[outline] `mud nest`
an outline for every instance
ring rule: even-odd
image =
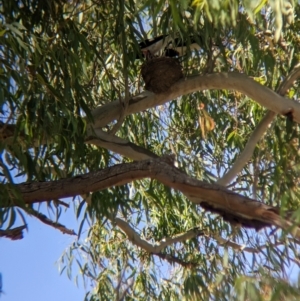
[[[176,82],[183,77],[182,67],[178,60],[174,58],[166,57],[158,57],[146,62],[142,65],[141,72],[143,78],[145,82],[145,89],[151,91],[155,93],[162,93],[166,91]]]

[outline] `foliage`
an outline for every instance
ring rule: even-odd
[[[185,37],[196,36],[201,47],[200,53],[189,53],[182,61],[185,77],[207,72],[244,72],[275,92],[299,60],[300,5],[285,0],[259,1],[141,0],[108,0],[62,1],[23,0],[0,2],[0,108],[2,131],[14,125],[13,135],[9,137],[0,134],[1,155],[0,160],[1,182],[13,184],[22,181],[50,181],[65,177],[73,177],[130,160],[104,148],[85,143],[89,124],[93,122],[92,109],[143,92],[143,83],[140,74],[141,61],[135,59],[139,50],[138,41],[162,34]],[[299,242],[273,228],[257,232],[235,226],[193,204],[182,195],[153,180],[146,179],[122,186],[79,197],[73,200],[82,229],[87,226],[89,230],[86,240],[78,239],[62,257],[65,269],[71,277],[72,260],[76,260],[85,281],[92,282],[94,289],[87,293],[86,300],[178,300],[296,300],[299,296],[299,285],[288,278],[288,270],[293,264],[299,269]],[[161,156],[170,153],[176,154],[179,167],[191,176],[213,183],[228,171],[244,148],[251,134],[265,114],[267,110],[245,95],[229,90],[206,90],[181,97],[161,106],[127,116],[117,132],[118,137],[124,138]],[[230,185],[230,189],[293,213],[299,217],[299,125],[278,115],[255,150],[251,159]],[[2,185],[0,192],[0,219],[2,228],[11,229],[21,218],[26,224],[26,215],[40,210],[37,205],[25,204],[11,185]],[[204,234],[189,240],[167,246],[160,254],[151,254],[135,245],[113,221],[112,215],[120,217],[152,244],[195,228],[202,229]],[[259,252],[238,251],[225,244],[221,245],[216,237],[251,247]],[[58,220],[63,204],[57,199],[47,205]],[[299,84],[295,83],[289,90],[287,97],[299,99]],[[113,122],[105,126],[108,133],[117,123]]]

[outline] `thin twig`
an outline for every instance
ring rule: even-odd
[[[215,239],[219,244],[224,246],[228,246],[232,248],[237,251],[245,251],[251,253],[256,253],[260,252],[257,249],[244,246],[245,245],[240,245],[232,241],[224,239],[220,236],[209,233],[209,234],[202,230],[198,228],[194,228],[186,232],[177,235],[173,237],[165,238],[159,242],[156,242],[155,245],[149,243],[145,240],[141,238],[139,234],[126,222],[116,217],[113,221],[114,221],[118,227],[122,229],[127,235],[129,240],[134,244],[140,247],[146,251],[152,253],[156,255],[161,254],[161,251],[166,247],[178,242],[182,242],[199,236],[204,236]]]
[[[212,235],[209,233],[208,235],[204,235],[210,238],[211,237],[217,241],[221,246],[227,246],[232,248],[237,251],[245,251],[251,253],[259,253],[259,250],[256,248],[246,247],[245,245],[241,245],[229,240],[227,240],[221,237],[222,236]]]
[[[195,228],[190,230],[184,233],[179,234],[173,237],[167,238],[164,239],[159,242],[156,242],[155,245],[152,244],[141,238],[139,234],[126,222],[119,218],[114,218],[113,221],[115,224],[125,232],[129,240],[134,244],[150,253],[155,253],[155,254],[159,253],[166,247],[177,242],[182,242],[200,235],[202,235],[205,233],[197,228]]]
[[[0,237],[4,237],[8,238],[12,240],[18,240],[23,239],[23,230],[27,228],[27,225],[22,225],[24,226],[21,226],[11,229],[4,230],[0,230]]]
[[[62,233],[72,235],[76,235],[76,233],[72,230],[67,228],[63,225],[57,222],[54,222],[48,218],[48,217],[41,213],[36,211],[37,210],[31,209],[30,209],[28,213],[34,216],[42,222],[52,227],[61,231]]]
[[[171,264],[174,265],[176,263],[186,268],[192,268],[198,265],[198,263],[194,262],[186,262],[181,259],[180,259],[177,257],[169,254],[161,253],[153,253],[153,255],[155,255],[162,259],[167,261]]]
[[[60,200],[56,199],[57,200],[53,200],[54,205],[56,206],[61,205],[67,208],[71,207],[69,205],[69,204]]]

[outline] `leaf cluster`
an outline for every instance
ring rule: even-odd
[[[197,53],[189,51],[182,61],[185,77],[206,72],[238,72],[247,74],[263,85],[277,91],[282,81],[299,61],[300,6],[296,3],[292,14],[296,16],[293,23],[290,1],[205,1],[121,0],[51,1],[33,0],[29,1],[4,1],[0,6],[0,118],[1,134],[11,129],[9,136],[0,135],[0,175],[2,184],[0,194],[0,228],[12,228],[20,219],[26,224],[25,213],[47,210],[36,205],[25,205],[12,185],[19,181],[50,181],[65,177],[72,177],[129,160],[106,149],[85,143],[90,124],[94,123],[92,110],[116,100],[126,100],[144,90],[140,75],[141,61],[135,59],[140,52],[138,41],[162,34],[185,38],[188,45],[193,35],[202,49]],[[80,223],[79,238],[62,257],[63,269],[71,278],[75,263],[88,285],[92,283],[94,289],[87,293],[86,300],[180,300],[297,300],[299,286],[288,281],[287,270],[299,255],[299,244],[271,229],[259,233],[235,227],[212,214],[191,203],[181,194],[153,180],[149,179],[75,198],[73,202]],[[164,105],[127,116],[116,135],[159,155],[175,153],[178,166],[188,174],[209,182],[215,181],[227,172],[244,149],[249,138],[267,111],[251,99],[236,91],[224,90],[207,90],[180,97]],[[229,187],[233,190],[293,213],[299,206],[299,125],[284,117],[277,117],[256,148],[252,157]],[[167,246],[158,254],[151,254],[135,245],[114,222],[115,217],[122,218],[145,240],[154,244],[194,228],[202,229],[205,234]],[[248,245],[260,251],[259,255],[237,251],[217,242],[218,235],[241,245]],[[51,216],[58,222],[62,209],[60,199],[46,204]],[[299,99],[299,86],[297,82],[288,92],[288,97]],[[110,132],[116,121],[106,125],[102,130]],[[81,239],[87,228],[88,232],[86,239]]]

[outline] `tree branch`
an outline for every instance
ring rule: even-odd
[[[112,221],[120,228],[125,232],[129,240],[134,244],[139,247],[140,247],[149,253],[159,253],[166,247],[173,244],[178,242],[182,242],[200,235],[204,235],[204,231],[197,228],[192,229],[184,233],[179,234],[171,238],[166,238],[160,241],[161,242],[156,242],[155,245],[152,244],[141,238],[139,234],[126,222],[121,219],[117,218],[116,218]]]
[[[23,238],[23,230],[27,228],[27,225],[22,225],[24,226],[21,226],[11,229],[4,230],[0,230],[0,237],[4,237],[9,238],[12,240],[19,240]]]
[[[180,96],[198,91],[216,89],[223,89],[239,91],[241,93],[256,101],[268,109],[278,114],[283,115],[291,113],[294,121],[300,123],[300,105],[297,101],[287,98],[281,96],[267,87],[263,86],[244,74],[238,73],[218,73],[214,74],[208,74],[195,76],[180,80],[176,83],[165,93],[156,94],[146,91],[130,99],[126,114],[127,115],[133,114],[165,103]],[[92,114],[95,121],[94,128],[100,128],[105,126],[120,116],[121,112],[119,101],[114,101],[93,110]]]
[[[218,73],[195,76],[180,81],[173,86],[167,93],[155,94],[149,91],[145,91],[139,95],[129,99],[129,103],[126,109],[126,116],[153,107],[163,104],[179,96],[197,91],[208,89],[233,89],[245,94],[279,114],[285,114],[292,112],[295,121],[300,122],[300,104],[293,100],[282,97],[268,88],[261,85],[245,75],[238,73]],[[109,149],[134,160],[142,160],[157,157],[155,154],[143,148],[125,140],[108,134],[99,129],[119,117],[122,112],[120,101],[115,101],[95,109],[92,112],[95,122],[88,131],[86,143],[97,145]],[[248,157],[252,155],[253,149],[267,127],[273,115],[272,113],[268,113],[254,132],[247,144],[245,148],[245,153],[242,153],[241,158],[236,164],[225,178],[220,180],[219,184],[226,185],[237,173]],[[286,91],[291,83],[297,79],[298,75],[298,71],[293,71],[286,79],[282,87],[282,91]],[[8,144],[12,143],[12,133],[10,133],[4,143]]]
[[[93,136],[89,136],[86,140],[86,143],[96,145],[108,149],[117,153],[121,155],[132,159],[138,161],[147,159],[152,158],[158,158],[158,156],[146,149],[116,136],[111,135],[105,132],[100,129],[95,129]]]
[[[204,231],[197,228],[192,229],[184,233],[179,234],[171,238],[167,238],[155,243],[154,245],[141,238],[139,234],[126,222],[116,217],[113,221],[114,221],[118,227],[122,229],[126,234],[129,240],[135,245],[143,249],[147,252],[151,254],[155,255],[167,261],[172,264],[177,263],[185,267],[191,267],[196,265],[196,263],[189,262],[185,262],[178,258],[169,254],[165,254],[161,252],[164,248],[168,246],[177,242],[182,242],[187,240],[204,234]]]
[[[210,234],[205,236],[208,236],[210,239],[211,237],[213,238],[217,241],[219,245],[223,246],[227,246],[232,248],[237,251],[245,251],[251,253],[259,253],[259,250],[255,248],[247,247],[244,245],[240,245],[232,241],[228,240],[225,239],[220,236],[215,235],[211,235],[211,233],[208,233]]]
[[[52,227],[61,231],[62,233],[72,235],[76,235],[76,233],[72,230],[67,228],[63,225],[57,222],[54,222],[48,218],[48,217],[43,214],[32,209],[27,209],[30,214],[34,216],[42,222]]]
[[[271,123],[275,119],[276,113],[272,111],[268,111],[251,135],[243,151],[237,159],[229,171],[221,178],[216,182],[219,184],[224,186],[230,183],[243,168],[245,166],[252,156],[256,146],[259,141],[265,133]],[[300,76],[300,63],[294,67],[291,73],[287,76],[281,84],[278,90],[278,94],[282,95],[286,94],[287,91]]]
[[[147,178],[156,179],[167,186],[180,191],[194,203],[199,204],[205,209],[221,215],[226,220],[232,223],[239,223],[246,227],[254,228],[258,230],[264,227],[273,225],[292,233],[296,237],[300,238],[300,228],[294,227],[292,222],[287,217],[281,218],[279,214],[279,209],[274,207],[269,206],[252,199],[233,192],[217,184],[211,184],[191,178],[181,171],[160,159],[153,159],[136,162],[116,165],[112,167],[71,178],[48,182],[38,182],[15,184],[14,186],[19,192],[25,203],[29,204],[78,195],[100,190],[106,189],[113,186],[119,186],[138,179]],[[18,200],[9,200],[12,204]],[[13,184],[3,184],[8,186]]]
[[[267,130],[270,124],[274,119],[277,114],[271,111],[268,111],[251,135],[244,149],[228,172],[221,177],[217,182],[220,185],[224,186],[229,184],[237,175],[241,171],[251,158],[257,144]]]

